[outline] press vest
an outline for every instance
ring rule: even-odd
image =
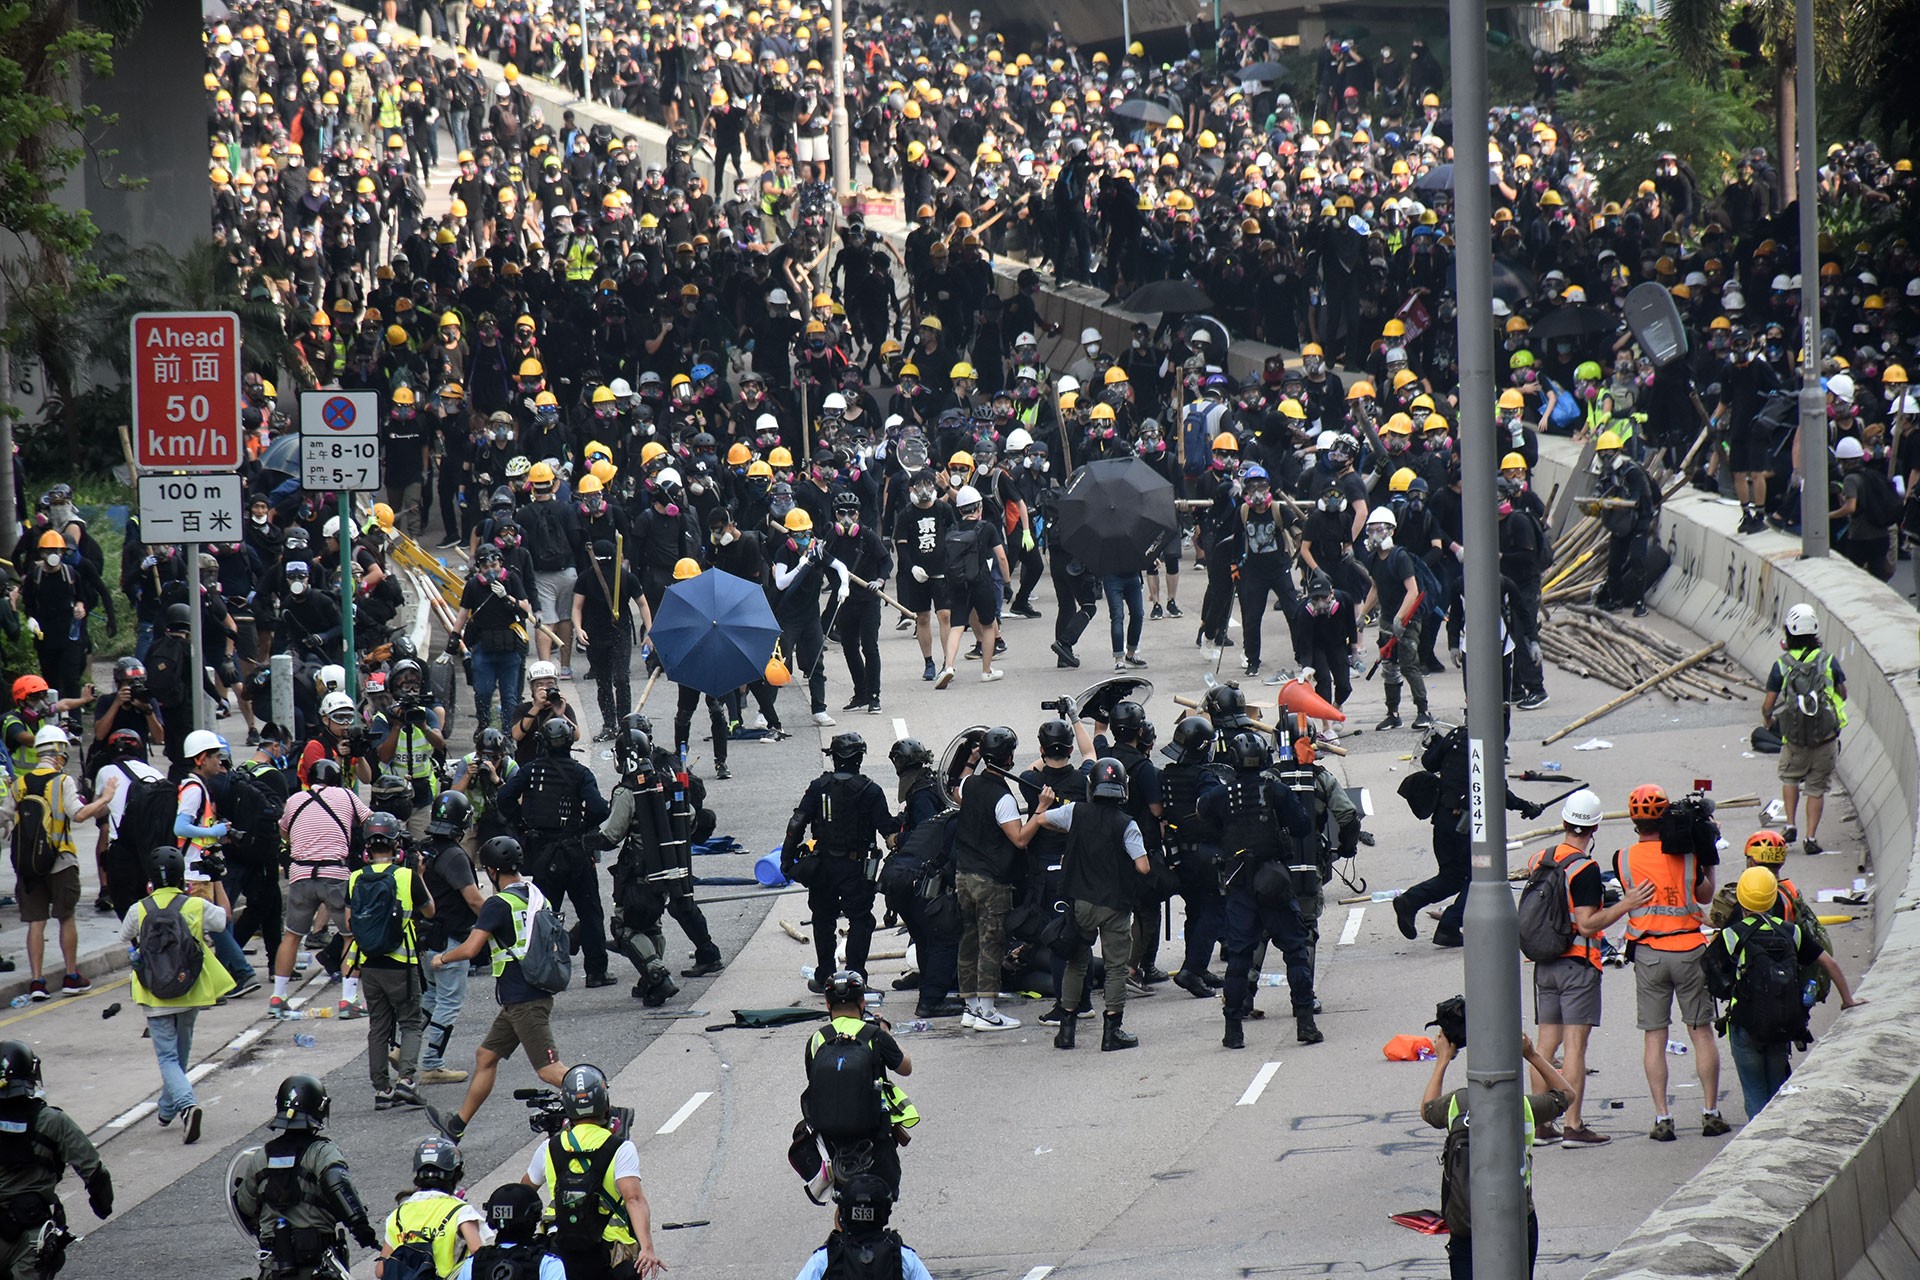
[[[514,929],[514,943],[509,947],[493,946],[491,957],[491,974],[497,979],[504,975],[508,961],[517,962],[525,957],[530,942],[531,898],[534,891],[525,882],[499,889],[499,894],[507,900]]]
[[[440,781],[430,743],[423,728],[409,725],[403,728],[395,748],[394,761],[401,766],[403,774],[418,786],[425,783],[429,802],[440,793]]]
[[[1535,1122],[1530,1098],[1523,1093],[1521,1097],[1523,1117],[1523,1148],[1525,1152],[1523,1184],[1530,1191],[1533,1168],[1531,1151],[1535,1143]],[[1458,1097],[1449,1100],[1446,1126],[1450,1130],[1460,1121],[1461,1115]]]
[[[237,984],[217,959],[205,937],[204,914],[207,904],[204,899],[186,895],[181,906],[181,913],[194,937],[203,947],[203,961],[199,978],[185,995],[168,999],[158,998],[145,986],[137,972],[132,977],[132,990],[136,1004],[149,1007],[178,1008],[202,1008],[212,1006],[218,998],[233,990]],[[184,890],[164,886],[135,905],[136,923],[135,936],[137,942],[140,927],[150,909],[164,907]]]
[[[598,1188],[569,1185],[581,1182],[590,1165],[590,1157],[607,1145],[619,1142],[608,1129],[589,1123],[576,1123],[550,1140],[544,1151],[547,1192],[557,1210],[567,1195],[596,1195],[599,1201],[595,1207],[606,1219],[602,1234],[606,1241],[629,1244],[635,1243],[616,1182],[613,1160],[609,1157]],[[555,1150],[561,1152],[565,1170],[556,1167]]]
[[[462,1241],[460,1231],[452,1224],[465,1202],[456,1196],[443,1194],[401,1203],[388,1218],[388,1237],[398,1239],[399,1244],[426,1243],[430,1245],[437,1274],[441,1277],[450,1277],[458,1264]]]
[[[1657,838],[1638,842],[1615,862],[1623,892],[1631,892],[1638,882],[1651,881],[1655,887],[1654,899],[1628,916],[1627,940],[1662,951],[1689,952],[1705,947],[1707,939],[1700,931],[1704,918],[1704,907],[1694,901],[1693,888],[1697,878],[1696,858],[1692,855],[1677,857],[1667,854]]]
[[[355,887],[362,877],[378,874],[387,874],[393,878],[396,907],[402,917],[402,946],[386,953],[386,957],[411,965],[416,960],[418,952],[413,891],[416,879],[405,867],[392,862],[371,862],[368,866],[354,870],[347,879],[347,895],[350,903]]]
[[[1592,857],[1564,843],[1551,850],[1541,850],[1529,861],[1529,872],[1540,865],[1542,860],[1551,854],[1555,862],[1563,867],[1567,885],[1567,906],[1569,919],[1575,919],[1572,880],[1586,868],[1595,865]],[[1585,959],[1597,969],[1603,965],[1598,940],[1581,933],[1576,925],[1572,942],[1561,958]]]

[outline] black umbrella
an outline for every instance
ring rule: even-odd
[[[1547,313],[1531,330],[1530,338],[1542,341],[1558,338],[1576,338],[1614,333],[1619,327],[1619,318],[1608,312],[1592,306],[1575,305],[1557,308]]]
[[[1141,571],[1179,532],[1173,485],[1140,458],[1101,459],[1081,466],[1071,477],[1057,506],[1056,525],[1060,547],[1092,573],[1100,576]]]
[[[275,437],[262,452],[259,459],[260,469],[267,472],[296,476],[301,475],[301,438],[296,432]]]
[[[1141,314],[1162,313],[1177,313],[1182,314],[1206,310],[1213,303],[1201,282],[1189,278],[1162,280],[1146,285],[1133,292],[1122,305],[1125,310]]]
[[[1492,296],[1506,303],[1512,308],[1517,308],[1530,302],[1534,295],[1534,288],[1526,274],[1503,260],[1495,259],[1492,265]]]
[[[1145,125],[1164,125],[1171,119],[1173,114],[1169,108],[1159,103],[1144,99],[1129,99],[1108,112],[1112,118],[1134,120]]]
[[[1439,164],[1417,177],[1413,184],[1414,189],[1424,191],[1441,191],[1452,190],[1454,185],[1453,176],[1454,166],[1450,164]]]
[[[1282,65],[1274,62],[1262,62],[1243,67],[1231,74],[1242,82],[1269,82],[1283,80],[1289,73]]]

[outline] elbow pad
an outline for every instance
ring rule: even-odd
[[[338,1217],[352,1226],[368,1224],[367,1212],[348,1174],[345,1164],[333,1164],[322,1170],[321,1183]]]

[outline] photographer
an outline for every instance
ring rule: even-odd
[[[1627,901],[1638,901],[1642,885],[1652,885],[1652,898],[1628,913],[1627,956],[1636,973],[1637,1023],[1644,1036],[1643,1066],[1654,1105],[1655,1122],[1650,1135],[1656,1141],[1675,1141],[1676,1135],[1669,1105],[1666,1045],[1672,1004],[1677,1000],[1681,1016],[1687,1025],[1704,1105],[1702,1134],[1711,1138],[1731,1131],[1717,1109],[1720,1063],[1713,1026],[1714,1008],[1698,960],[1709,939],[1702,933],[1706,906],[1714,897],[1719,835],[1711,801],[1696,792],[1672,803],[1661,787],[1646,783],[1630,793],[1629,812],[1638,840],[1614,862]]]
[[[412,809],[406,820],[406,832],[416,840],[424,838],[431,808],[441,786],[437,758],[443,756],[446,748],[441,716],[426,701],[424,668],[415,658],[395,661],[387,674],[386,691],[393,705],[373,716],[369,736],[376,740],[375,755],[380,763],[412,784]]]
[[[280,830],[286,837],[290,856],[285,926],[274,960],[273,995],[269,1002],[269,1013],[283,1012],[300,941],[313,927],[319,908],[325,905],[331,920],[346,910],[346,887],[353,850],[353,833],[372,813],[353,791],[341,785],[345,776],[338,761],[322,757],[311,764],[305,778],[306,791],[289,799],[280,818]],[[343,980],[342,1016],[358,1016],[358,978]]]
[[[343,692],[332,692],[323,697],[320,706],[320,728],[302,747],[296,770],[301,785],[309,785],[312,768],[319,760],[330,760],[339,765],[342,775],[350,774],[360,782],[371,784],[374,775],[372,765],[376,753],[374,741],[363,725],[359,713],[350,696]]]
[[[166,736],[157,703],[148,687],[146,667],[137,659],[130,656],[118,659],[113,668],[114,691],[95,700],[93,711],[93,743],[97,752],[116,730],[127,729],[139,734],[147,748],[164,745]]]
[[[542,739],[542,726],[556,718],[563,720],[571,727],[578,724],[578,716],[559,688],[559,670],[552,661],[535,661],[528,666],[529,697],[518,705],[512,718],[510,732],[514,745],[514,758],[522,765],[532,760]],[[573,734],[573,741],[578,742],[577,728]]]
[[[501,786],[520,766],[507,752],[507,738],[502,730],[484,725],[475,732],[475,750],[455,761],[450,771],[449,790],[466,795],[472,806],[472,825],[464,844],[472,854],[483,841],[510,831],[499,811],[497,795]]]
[[[614,1119],[607,1079],[598,1068],[584,1064],[568,1069],[559,1086],[568,1125],[553,1135],[534,1156],[521,1182],[549,1194],[555,1206],[551,1249],[565,1264],[569,1280],[608,1280],[624,1274],[644,1280],[667,1270],[652,1248],[650,1209],[641,1183],[638,1151]]]

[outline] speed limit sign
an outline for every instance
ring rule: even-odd
[[[244,459],[241,436],[240,387],[240,322],[233,312],[191,313],[138,313],[130,323],[133,461],[137,470],[180,471],[236,471]]]

